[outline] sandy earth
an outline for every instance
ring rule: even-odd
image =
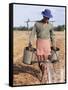
[[[40,70],[38,66],[38,63],[34,63],[31,65],[27,65],[23,63],[23,54],[24,46],[25,48],[28,44],[28,40],[29,36],[27,31],[13,31],[14,38],[13,41],[13,64],[14,62],[13,67],[14,67],[13,70],[13,84],[14,86],[19,85],[29,85],[36,84],[40,84],[41,74]],[[55,73],[54,75],[55,83],[65,82],[65,47],[64,42],[65,44],[65,38],[64,34],[66,33],[63,32],[58,32],[54,33],[56,34],[56,39],[57,45],[60,49],[60,55],[59,59],[60,58],[59,62],[56,63],[51,65],[54,67],[54,71]],[[33,43],[33,44],[35,48],[35,39]]]

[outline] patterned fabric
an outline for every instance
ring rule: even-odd
[[[51,54],[50,51],[51,53],[50,44],[50,40],[48,39],[37,39],[36,42],[37,54],[38,55],[44,55],[46,57]]]

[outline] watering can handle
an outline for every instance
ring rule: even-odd
[[[32,45],[30,41],[28,45],[30,47],[32,47]]]
[[[56,55],[58,61],[58,57],[55,49],[54,51]]]

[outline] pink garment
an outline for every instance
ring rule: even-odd
[[[37,39],[36,42],[37,54],[38,55],[44,55],[46,57],[49,55],[51,55],[50,51],[51,52],[50,44],[50,40],[48,39]]]

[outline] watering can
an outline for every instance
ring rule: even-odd
[[[31,64],[32,58],[33,60],[33,55],[36,50],[36,49],[31,46],[33,45],[28,45],[28,46],[24,48],[24,49],[23,62],[25,64]]]
[[[51,62],[53,63],[59,61],[59,52],[60,50],[57,46],[55,50],[52,46],[51,48]]]

